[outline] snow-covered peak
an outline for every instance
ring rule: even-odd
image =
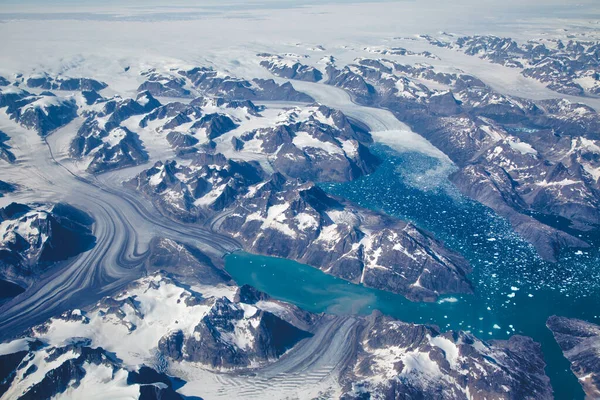
[[[5,207],[0,209],[0,253],[2,253],[3,261],[0,266],[0,276],[12,282],[22,286],[27,286],[37,279],[38,275],[43,272],[55,262],[64,260],[90,248],[95,242],[91,229],[93,221],[90,217],[78,210],[61,203],[53,205],[45,204],[28,204],[12,203]]]
[[[101,348],[116,355],[129,368],[136,369],[143,365],[152,365],[158,352],[169,362],[175,363],[183,361],[214,369],[247,367],[256,363],[265,363],[281,355],[295,343],[308,334],[282,319],[286,313],[292,312],[295,308],[270,300],[264,300],[250,304],[236,300],[241,288],[220,284],[213,286],[194,285],[190,287],[181,284],[160,271],[134,282],[119,294],[105,298],[86,310],[75,309],[50,319],[42,325],[34,327],[26,337],[1,346],[0,351],[4,353],[16,351],[28,342],[37,341],[50,348],[63,348],[77,341],[83,341],[91,348]],[[288,330],[288,336],[279,338],[276,343],[265,338],[278,333],[271,330],[277,327]],[[272,310],[277,310],[278,315],[273,314]],[[18,384],[27,386],[26,382]],[[250,301],[251,297],[243,296]]]
[[[48,218],[49,214],[48,210],[42,208],[31,210],[22,215],[18,215],[13,219],[6,219],[0,223],[0,249],[10,250],[19,247],[27,248],[26,253],[28,258],[36,258],[43,249],[50,233],[48,225]],[[23,247],[23,240],[28,244]]]
[[[359,347],[351,368],[343,379],[350,386],[349,395],[355,397],[365,392],[385,398],[391,389],[394,393],[417,392],[428,398],[438,397],[437,388],[444,387],[444,398],[470,398],[477,396],[509,397],[515,389],[527,386],[527,393],[537,393],[544,397],[550,394],[549,379],[541,373],[544,367],[539,346],[527,337],[513,336],[510,340],[486,343],[466,332],[451,332],[441,333],[434,327],[410,324],[392,320],[376,312],[368,318],[369,323],[361,335]],[[528,353],[527,361],[520,357]],[[463,379],[468,373],[469,379]]]

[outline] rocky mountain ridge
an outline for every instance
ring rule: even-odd
[[[361,104],[380,106],[386,108],[450,157],[460,168],[450,178],[463,193],[490,207],[510,221],[516,231],[535,246],[541,256],[549,260],[556,260],[562,248],[583,247],[589,246],[570,231],[558,226],[550,226],[533,217],[538,213],[567,219],[574,230],[589,231],[598,229],[598,189],[597,160],[600,155],[596,132],[600,122],[597,112],[587,106],[557,99],[535,102],[499,94],[474,77],[463,74],[437,73],[431,67],[410,66],[383,59],[359,59],[356,63],[340,69],[330,63],[326,68],[328,78],[326,83],[348,90]],[[429,81],[448,86],[447,90],[431,89],[425,84]]]

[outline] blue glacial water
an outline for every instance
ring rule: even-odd
[[[597,238],[587,237],[594,245],[591,250],[582,252],[572,251],[563,253],[558,263],[546,263],[538,257],[533,248],[512,232],[508,223],[487,208],[460,195],[447,179],[448,170],[441,168],[438,161],[418,153],[398,153],[378,144],[371,148],[384,162],[374,174],[352,182],[321,184],[327,192],[344,197],[362,206],[408,220],[431,232],[449,247],[460,252],[474,267],[470,277],[475,287],[475,294],[445,297],[436,303],[413,303],[398,295],[358,286],[325,274],[314,268],[291,261],[242,253],[230,254],[226,260],[226,268],[239,284],[248,283],[273,296],[314,312],[367,314],[376,309],[401,320],[419,323],[435,324],[443,330],[458,329],[469,331],[483,339],[505,339],[514,334],[528,335],[541,343],[556,399],[582,399],[584,394],[544,322],[553,314],[600,323],[600,255]]]

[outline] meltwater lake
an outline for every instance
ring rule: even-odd
[[[404,321],[437,325],[442,330],[466,330],[483,339],[505,339],[514,334],[528,335],[541,344],[547,366],[546,371],[552,382],[555,399],[582,399],[585,395],[545,323],[548,317],[555,314],[600,323],[600,240],[596,237],[582,237],[593,245],[589,250],[563,252],[558,263],[543,262],[533,248],[512,231],[508,223],[489,209],[462,196],[447,179],[449,170],[441,166],[438,160],[419,153],[398,153],[382,145],[375,145],[370,149],[384,161],[375,173],[352,182],[320,184],[328,193],[345,197],[359,205],[410,221],[432,233],[449,247],[461,253],[473,265],[473,273],[469,276],[475,287],[475,294],[450,296],[433,303],[413,303],[401,296],[353,284],[326,274],[315,268],[287,260],[241,253],[229,254],[226,259],[226,269],[239,284],[250,284],[276,298],[293,303],[309,311],[342,314],[369,314],[375,309]]]

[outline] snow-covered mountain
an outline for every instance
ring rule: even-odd
[[[201,221],[230,206],[237,197],[247,191],[249,186],[256,184],[262,180],[264,173],[258,164],[254,162],[235,161],[226,158],[221,154],[198,153],[189,163],[180,164],[175,161],[158,162],[151,168],[142,172],[132,180],[128,184],[151,198],[161,210],[181,220],[188,221]]]
[[[471,287],[465,275],[471,270],[466,261],[425,232],[408,223],[377,214],[329,196],[314,183],[288,178],[278,172],[269,177],[257,164],[230,160],[221,155],[198,153],[187,166],[173,161],[158,164],[140,174],[128,184],[150,198],[157,207],[168,215],[184,221],[212,221],[213,229],[231,236],[241,242],[245,249],[253,252],[298,260],[353,282],[402,294],[414,300],[434,300],[441,293],[471,292]]]
[[[260,300],[261,295],[246,287],[239,288],[222,284],[188,287],[161,273],[157,273],[133,283],[125,290],[116,296],[103,299],[87,310],[71,310],[31,329],[25,337],[0,345],[0,357],[4,366],[1,389],[2,398],[28,398],[51,397],[64,398],[96,396],[101,392],[137,399],[145,384],[154,391],[164,390],[178,398],[173,392],[173,382],[162,372],[188,368],[189,374],[196,368],[218,371],[258,366],[274,361],[300,340],[312,335],[285,320],[303,314],[294,307],[271,300]]]
[[[376,398],[432,398],[455,399],[515,398],[530,399],[552,397],[549,381],[544,372],[545,364],[538,344],[526,337],[512,336],[508,341],[497,341],[483,342],[471,335],[463,332],[451,332],[441,333],[433,327],[403,323],[383,316],[377,312],[365,319],[366,325],[360,332],[358,350],[342,379],[348,391],[343,398],[360,400],[367,394]]]
[[[374,60],[362,59],[357,63],[338,69],[330,64],[327,83],[343,88],[352,93],[363,103],[385,107],[450,157],[460,168],[450,178],[462,192],[488,206],[508,219],[515,230],[534,245],[542,258],[555,261],[562,247],[588,247],[587,243],[565,231],[542,223],[530,214],[557,215],[570,221],[574,228],[583,230],[596,229],[600,220],[598,209],[600,198],[596,171],[599,154],[597,130],[600,120],[596,112],[588,106],[557,99],[536,102],[500,94],[472,76],[462,74],[436,73],[432,68],[412,67],[381,59]],[[432,86],[443,84],[447,89],[431,89],[426,85],[429,80]]]
[[[161,105],[149,92],[142,92],[137,95],[136,99],[124,99],[120,98],[95,100],[95,104],[91,110],[86,112],[86,118],[71,143],[70,152],[73,157],[87,160],[87,170],[92,173],[100,173],[115,169],[141,164],[148,160],[148,155],[138,135],[120,124],[134,115],[147,114]]]
[[[38,88],[48,90],[75,91],[99,91],[106,88],[108,84],[93,79],[87,78],[61,77],[63,76],[53,77],[46,73],[40,73],[38,74],[30,75],[26,80],[26,85],[30,88]]]
[[[144,147],[137,134],[124,127],[116,127],[109,131],[101,127],[96,120],[89,118],[81,126],[71,144],[71,154],[77,158],[84,158],[89,159],[87,170],[92,173],[100,173],[115,169],[141,164],[148,160],[148,155]]]
[[[54,263],[74,256],[90,248],[96,242],[91,230],[93,220],[88,215],[77,209],[62,203],[52,205],[12,203],[0,210],[0,278],[27,287],[44,271]]]
[[[176,97],[196,97],[192,93],[207,95],[213,97],[221,97],[230,100],[266,100],[310,102],[314,101],[311,97],[294,89],[292,85],[288,82],[280,84],[271,79],[263,79],[255,78],[251,81],[240,78],[233,77],[209,67],[197,67],[190,69],[181,69],[174,71],[161,71],[151,70],[143,73],[146,80],[137,90],[147,90],[155,96]]]
[[[0,108],[7,107],[6,112],[10,118],[14,120],[27,129],[31,129],[37,131],[40,136],[44,136],[72,121],[77,115],[77,104],[73,98],[66,98],[58,97],[50,92],[43,92],[39,95],[35,95],[26,91],[13,86],[0,89]]]
[[[329,196],[315,184],[286,179],[278,174],[265,181],[251,187],[243,197],[239,197],[229,212],[219,219],[218,230],[229,234],[240,241],[247,250],[263,254],[294,259],[323,270],[328,273],[356,283],[401,294],[413,300],[434,300],[442,293],[471,292],[471,287],[466,275],[470,270],[468,263],[457,254],[449,250],[425,232],[411,224],[368,211]]]
[[[244,124],[252,124],[254,120],[262,118],[261,111],[265,108],[256,106],[250,101],[226,100],[220,97],[212,98],[200,96],[187,103],[171,102],[157,108],[152,112],[146,115],[139,123],[139,127],[152,129],[158,132],[167,134],[167,140],[175,150],[181,153],[195,152],[200,148],[215,148],[214,140],[220,137]]]
[[[589,248],[600,226],[600,119],[594,107],[599,90],[598,42],[553,40],[563,32],[527,43],[491,36],[463,36],[441,33],[441,37],[399,38],[343,38],[337,25],[326,28],[341,35],[335,41],[311,35],[303,43],[284,37],[251,38],[248,43],[206,51],[197,34],[165,35],[162,26],[136,20],[174,15],[170,7],[140,17],[133,8],[123,14],[85,14],[92,32],[113,18],[133,30],[97,35],[96,46],[115,43],[108,58],[76,36],[77,56],[62,58],[68,47],[52,46],[32,29],[5,42],[18,47],[37,37],[35,63],[6,59],[0,79],[0,248],[0,340],[0,399],[77,398],[192,399],[202,398],[421,399],[551,399],[553,394],[540,344],[515,332],[539,335],[532,322],[508,321],[505,312],[527,319],[521,308],[547,290],[578,313],[584,301],[551,280],[574,271],[559,257],[563,248]],[[394,296],[354,286],[350,283],[402,295],[413,302],[399,305],[415,311],[410,320],[429,320],[446,328],[402,322],[375,311],[370,315],[314,314],[246,285],[237,285],[224,268],[227,254],[241,249],[252,253],[295,260],[344,280],[344,301],[356,291],[369,294],[347,308],[393,307]],[[344,182],[370,205],[379,188],[360,185],[383,164],[370,146],[376,142],[438,158],[441,166],[423,173],[453,183],[461,192],[489,208],[476,207],[451,191],[418,191],[419,175],[402,194],[407,201],[384,209],[411,217],[411,223],[326,193],[324,182]],[[547,323],[587,393],[593,398],[598,392],[597,325],[554,316]],[[404,154],[383,161],[399,183],[423,166],[407,165],[422,155]],[[490,231],[504,225],[496,212],[555,266],[538,261],[519,240]],[[551,379],[566,373],[540,334]],[[345,307],[323,305],[318,297],[328,286],[306,294],[310,309],[339,311]],[[511,71],[525,87],[503,89],[511,76],[492,79],[490,71]],[[258,26],[270,18],[244,10],[227,13],[241,24],[250,14]],[[598,256],[593,250],[568,253],[578,268]],[[141,58],[125,50],[136,45],[141,34],[153,41]],[[241,263],[258,287],[269,287],[254,269],[271,266]],[[487,237],[469,231],[475,222],[494,220]],[[421,226],[456,236],[446,245]],[[44,25],[82,16],[55,12]],[[437,196],[462,207],[458,213],[447,213]],[[194,42],[178,60],[179,41]],[[6,14],[0,29],[20,22]],[[347,19],[340,13],[339,20],[352,25],[367,18]],[[464,225],[460,219],[473,209],[475,218]],[[460,321],[451,321],[462,307],[469,307]],[[471,267],[460,251],[479,269],[470,281]],[[423,219],[407,207],[425,207]],[[71,201],[97,218],[78,210],[61,201]],[[483,341],[476,332],[504,339]],[[570,96],[559,99],[543,85]],[[186,19],[197,11],[176,8]],[[462,326],[474,332],[449,330],[451,326]],[[217,22],[210,11],[205,26]],[[191,24],[169,21],[170,28]],[[326,13],[311,15],[312,20],[326,18]],[[499,64],[495,66],[455,50]]]
[[[125,398],[182,398],[175,391],[186,392],[186,386],[197,387],[196,396],[215,392],[215,382],[224,379],[258,379],[265,369],[283,365],[306,352],[317,340],[333,340],[349,350],[350,356],[341,360],[326,388],[342,398],[417,396],[451,399],[481,398],[491,396],[518,398],[547,398],[551,394],[538,345],[526,338],[514,337],[509,341],[484,342],[465,332],[440,333],[435,327],[402,323],[375,313],[368,317],[357,317],[353,323],[355,335],[337,339],[335,331],[326,329],[340,317],[308,314],[286,303],[274,300],[248,286],[183,284],[174,277],[158,272],[134,282],[117,295],[105,298],[85,310],[71,310],[33,328],[22,337],[0,345],[3,383],[0,389],[3,398],[63,398],[105,396]],[[237,393],[234,385],[220,387],[217,392],[227,396]],[[289,395],[302,392],[306,386],[291,390],[282,388]],[[260,389],[253,392],[256,397],[261,395]],[[268,384],[261,389],[268,391]]]
[[[261,58],[260,65],[264,67],[277,76],[290,79],[295,79],[312,82],[318,82],[323,78],[323,74],[317,69],[313,67],[305,65],[299,62],[300,56],[284,57],[266,53],[262,53],[257,55],[257,56]]]
[[[353,123],[341,112],[321,105],[292,108],[279,115],[276,125],[246,132],[237,138],[236,147],[237,152],[244,150],[267,155],[274,169],[288,176],[306,180],[329,181],[346,181],[374,171],[379,162],[369,151],[365,145],[372,142],[370,135],[365,129]]]
[[[436,46],[450,48],[496,63],[509,67],[521,69],[523,75],[543,82],[551,89],[560,93],[573,95],[596,94],[600,93],[599,60],[600,44],[593,40],[567,40],[547,38],[530,40],[524,43],[519,43],[512,38],[489,35],[461,36],[445,34],[443,38],[437,38],[426,35],[421,35],[422,39]]]

